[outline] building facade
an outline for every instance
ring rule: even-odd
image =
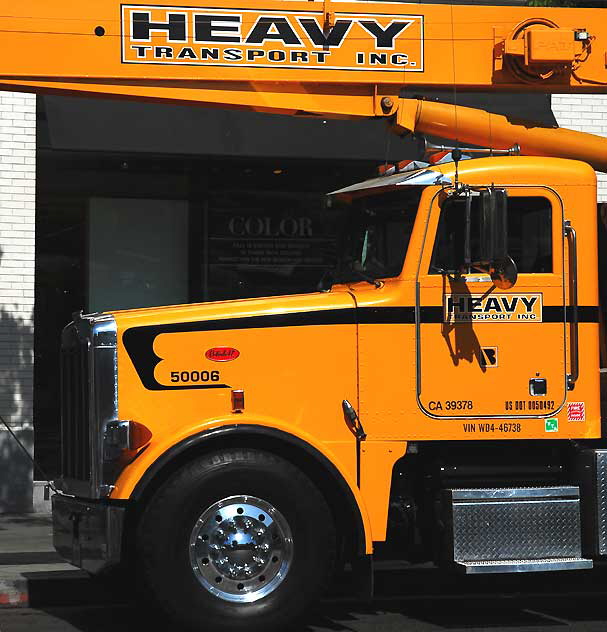
[[[33,391],[34,335],[36,180],[36,95],[4,92],[0,94],[0,295],[2,302],[0,310],[0,414],[29,452],[33,454]],[[32,463],[3,425],[0,429],[0,512],[32,510]]]
[[[552,100],[552,110],[558,123],[562,127],[607,137],[607,95],[553,95]],[[598,181],[598,202],[603,203],[607,202],[607,173],[597,173]]]

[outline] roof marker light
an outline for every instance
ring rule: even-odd
[[[378,175],[382,176],[386,176],[394,174],[396,171],[396,166],[393,164],[382,164],[384,165],[379,165],[377,168]]]

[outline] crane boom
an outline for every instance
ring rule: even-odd
[[[454,117],[447,109],[437,110],[403,98],[425,88],[450,88],[457,91],[607,92],[607,20],[598,19],[597,9],[558,9],[515,7],[424,5],[402,3],[266,0],[262,8],[252,0],[180,1],[179,5],[126,5],[114,0],[100,0],[85,5],[71,0],[25,0],[19,4],[1,0],[4,10],[0,12],[0,88],[198,104],[210,107],[234,108],[294,115],[318,115],[329,118],[385,117],[395,119],[397,131],[424,131],[439,128],[443,137],[493,145],[519,143],[524,154],[581,157],[598,169],[607,169],[605,141],[588,142],[587,134],[536,133],[494,118],[479,126],[472,116]],[[443,123],[429,119],[432,111]]]
[[[117,0],[78,3],[73,0],[28,0],[18,3],[3,0],[0,21],[0,81],[23,88],[98,93],[244,107],[288,113],[306,111],[339,116],[384,114],[376,95],[398,95],[402,89],[435,88],[494,91],[531,90],[546,92],[607,92],[607,21],[596,18],[597,9],[562,9],[436,5],[393,3],[265,0],[262,8],[253,0],[213,0],[208,4],[197,0],[170,1],[165,6],[125,5]]]

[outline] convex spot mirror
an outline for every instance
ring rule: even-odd
[[[518,275],[516,264],[510,256],[506,256],[505,258],[498,261],[494,261],[489,267],[489,271],[493,284],[499,289],[509,289],[515,285]]]

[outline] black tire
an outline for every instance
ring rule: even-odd
[[[252,449],[225,449],[199,458],[177,471],[159,490],[148,504],[137,527],[138,566],[153,594],[170,616],[191,629],[208,631],[219,630],[286,630],[315,604],[326,587],[332,572],[335,556],[335,531],[330,510],[322,494],[300,470],[276,455]],[[293,543],[291,564],[283,580],[271,593],[252,603],[235,603],[213,595],[197,578],[189,558],[190,537],[198,519],[204,511],[218,501],[233,496],[253,496],[269,503],[281,513],[291,530]]]

